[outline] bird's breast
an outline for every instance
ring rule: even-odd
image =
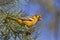
[[[38,20],[33,20],[31,21],[24,21],[25,25],[29,27],[32,27],[37,21]]]

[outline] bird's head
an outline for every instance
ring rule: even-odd
[[[39,22],[42,18],[43,17],[39,14],[34,15],[36,16],[36,19],[37,17]]]

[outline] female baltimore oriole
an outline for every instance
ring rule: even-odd
[[[19,25],[28,27],[29,28],[33,26],[35,24],[40,20],[41,20],[42,16],[41,18],[41,15],[37,14],[33,16],[22,17],[20,18],[14,18],[7,16],[6,20],[7,19],[9,19],[14,21],[18,23]]]

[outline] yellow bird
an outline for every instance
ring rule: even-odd
[[[18,18],[14,18],[7,16],[7,19],[12,20],[18,23],[19,25],[28,27],[29,28],[33,26],[35,24],[40,20],[42,19],[40,18],[42,18],[40,14],[36,14],[36,15],[24,17]]]

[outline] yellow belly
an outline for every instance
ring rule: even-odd
[[[29,28],[33,26],[37,21],[24,21],[24,24]]]
[[[34,24],[30,21],[25,21],[25,23],[24,21],[25,25],[29,27],[33,25]]]

